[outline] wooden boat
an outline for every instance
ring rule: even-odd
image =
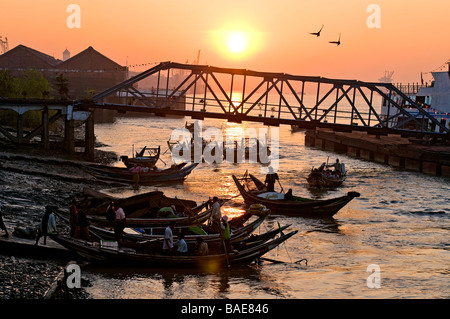
[[[116,197],[88,188],[84,188],[82,195],[84,197],[78,200],[78,205],[85,208],[88,215],[94,215],[105,216],[107,208],[112,202],[117,202],[123,209],[127,218],[151,217],[155,217],[161,207],[175,206],[176,212],[182,212],[187,209],[193,209],[198,205],[195,201],[165,196],[163,192],[159,191],[152,191],[124,198]],[[198,211],[198,208],[194,210]]]
[[[296,216],[300,216],[320,218],[330,218],[354,198],[361,195],[357,192],[348,192],[347,195],[335,198],[323,200],[319,200],[297,197],[294,196],[294,200],[284,200],[284,195],[276,192],[266,192],[263,188],[264,184],[254,176],[249,174],[250,178],[245,178],[239,179],[233,175],[233,179],[242,197],[247,204],[261,204],[267,207],[271,212],[281,214]],[[247,182],[252,181],[256,187],[256,189],[249,189]],[[244,183],[240,184],[242,180]]]
[[[185,162],[180,164],[174,165],[167,169],[159,169],[155,168],[151,169],[147,172],[142,171],[138,173],[133,172],[126,168],[103,166],[83,165],[82,169],[93,176],[97,179],[136,184],[150,184],[162,182],[179,181],[185,179],[199,163],[193,163],[187,166]]]
[[[206,208],[209,204],[208,201],[197,206],[192,209],[193,216],[177,217],[160,217],[148,218],[144,217],[138,218],[132,218],[127,217],[127,227],[166,227],[171,221],[175,221],[177,225],[182,226],[189,226],[198,225],[202,224],[210,218],[212,212],[212,208]],[[88,215],[88,221],[92,224],[103,226],[112,226],[113,222],[107,220],[105,216],[94,216]],[[68,212],[58,210],[54,212],[59,216],[63,218],[68,218],[69,214]]]
[[[134,242],[150,240],[150,241],[159,240],[162,242],[164,235],[164,231],[167,225],[165,227],[146,229],[140,229],[146,231],[144,234],[133,229],[128,228],[124,230],[123,240],[126,241],[135,241]],[[231,241],[237,241],[245,239],[253,233],[263,223],[267,216],[263,216],[256,219],[252,222],[242,227],[232,229],[231,236]],[[221,241],[220,234],[213,233],[211,234],[197,234],[189,233],[189,227],[185,227],[176,225],[174,231],[174,236],[180,233],[185,233],[185,241],[194,243],[197,237],[202,237],[207,242]],[[90,226],[90,230],[95,236],[100,238],[114,240],[115,238],[113,230],[102,227]]]
[[[121,156],[120,158],[127,168],[129,169],[135,166],[147,167],[150,168],[154,167],[159,159],[160,155],[160,145],[156,148],[151,148],[147,149],[146,145],[138,154],[137,152],[135,157],[130,158],[127,156]],[[145,149],[149,152],[149,156],[144,156]]]
[[[325,187],[337,187],[341,185],[345,181],[347,174],[344,163],[341,164],[342,173],[325,169],[325,163],[323,163],[318,169],[313,167],[310,173],[306,179],[310,187],[316,187],[320,188]]]
[[[346,174],[342,175],[336,175],[330,174],[327,172],[320,171],[312,169],[310,173],[307,178],[306,177],[309,186],[314,187],[322,188],[323,187],[337,187],[342,185],[342,184],[346,179]]]
[[[233,231],[230,238],[232,247],[239,250],[268,241],[278,235],[283,233],[290,225],[285,226],[273,229],[262,234],[254,235],[253,233],[263,220],[257,220],[247,227]],[[126,229],[123,238],[123,247],[135,247],[137,242],[145,245],[145,250],[157,251],[162,248],[164,237],[163,235],[155,236],[140,236],[136,233],[127,233]],[[194,251],[196,248],[196,241],[197,237],[201,237],[208,245],[210,250],[221,251],[223,243],[219,234],[209,234],[207,235],[186,235],[184,238],[190,251]],[[103,230],[99,233],[97,229],[90,228],[92,236],[101,240],[108,240],[115,241],[114,233],[111,231],[106,232]],[[174,241],[176,241],[177,235],[177,228],[174,229]],[[135,235],[133,238],[129,235]]]
[[[163,255],[158,251],[152,251],[148,252],[144,244],[137,244],[134,248],[111,246],[106,242],[102,241],[98,242],[91,242],[60,235],[51,235],[52,239],[61,245],[87,259],[92,261],[109,262],[113,262],[115,265],[120,264],[131,266],[136,266],[155,267],[159,266],[174,267],[195,267],[203,269],[217,269],[221,267],[240,264],[248,264],[257,259],[278,246],[297,233],[297,231],[293,231],[269,241],[238,251],[234,251],[227,254],[219,253],[214,253],[206,256],[190,255]]]

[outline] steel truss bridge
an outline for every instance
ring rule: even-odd
[[[82,102],[79,106],[86,109],[99,108],[113,109],[122,112],[132,111],[153,113],[160,116],[171,115],[189,116],[194,119],[219,118],[234,122],[250,121],[273,125],[285,124],[307,129],[318,127],[327,127],[339,131],[366,131],[371,134],[384,135],[391,133],[406,136],[422,136],[426,134],[444,137],[449,134],[449,128],[432,116],[415,101],[391,84],[325,78],[321,77],[292,75],[283,73],[260,72],[242,69],[222,68],[204,65],[194,65],[164,62],[94,96],[91,102]],[[142,90],[139,82],[152,79],[152,89]],[[410,107],[418,110],[414,116],[404,108],[405,102]],[[381,115],[381,102],[387,107],[387,112]],[[185,106],[179,109],[180,104]]]

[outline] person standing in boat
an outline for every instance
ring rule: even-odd
[[[119,203],[115,202],[114,205],[115,214],[114,229],[115,236],[119,246],[123,245],[122,244],[123,236],[123,231],[126,225],[126,218],[125,214],[123,210],[120,206]]]
[[[228,222],[228,216],[223,216],[221,226],[221,238],[223,242],[224,248],[224,253],[229,254],[232,249],[230,241],[231,235],[230,226]]]
[[[175,227],[175,221],[171,221],[169,225],[165,230],[163,245],[162,252],[163,255],[169,255],[172,253],[174,245],[173,242],[173,231]]]
[[[266,176],[265,181],[266,187],[268,192],[274,192],[275,185],[275,181],[278,180],[279,180],[279,178],[276,172],[273,172],[273,168],[271,167],[269,167],[269,172]]]
[[[221,206],[219,202],[218,197],[214,196],[213,199],[212,210],[210,224],[212,230],[216,233],[221,233],[221,217],[222,219],[221,210]]]
[[[36,239],[35,246],[37,246],[39,241],[41,237],[44,237],[44,245],[46,245],[46,240],[48,235],[57,233],[55,216],[53,213],[53,211],[50,206],[46,206],[46,209],[44,215],[38,228],[38,234]]]

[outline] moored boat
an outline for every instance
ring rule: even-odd
[[[135,157],[129,158],[129,157],[125,155],[120,157],[120,158],[127,168],[129,169],[135,166],[145,167],[152,168],[154,167],[159,159],[160,155],[160,145],[156,148],[148,148],[145,146],[138,154],[137,152]],[[149,152],[149,156],[144,156],[145,150]]]
[[[134,172],[130,169],[124,168],[105,166],[101,166],[83,165],[82,169],[86,172],[98,179],[127,183],[138,184],[142,185],[163,182],[167,182],[184,180],[199,163],[193,163],[187,166],[185,162],[180,164],[173,165],[169,168],[163,169],[154,168],[147,171],[142,170],[139,172]]]
[[[194,254],[182,255],[163,255],[158,251],[147,251],[144,243],[141,248],[138,244],[134,248],[111,246],[104,242],[90,242],[61,235],[51,235],[52,239],[61,245],[87,259],[92,261],[109,262],[114,262],[114,264],[122,264],[131,266],[135,266],[139,265],[149,267],[165,266],[168,267],[195,267],[203,269],[216,269],[220,267],[242,264],[248,264],[254,261],[278,246],[297,233],[299,231],[293,231],[289,233],[268,241],[237,251],[226,253],[215,253],[203,256],[199,256]]]
[[[249,177],[239,179],[233,175],[233,179],[242,197],[247,204],[261,204],[267,207],[273,213],[283,214],[287,215],[320,218],[328,218],[334,215],[354,198],[360,196],[359,192],[349,192],[345,195],[340,197],[330,199],[320,200],[311,199],[293,196],[293,200],[288,200],[284,199],[284,194],[276,192],[268,192],[263,189],[264,183],[251,174],[249,174]],[[256,188],[251,190],[246,183],[252,180]]]
[[[175,217],[141,217],[139,218],[127,217],[127,226],[132,227],[163,227],[168,225],[171,221],[175,221],[179,226],[188,226],[199,225],[203,223],[209,219],[212,212],[212,208],[207,208],[209,202],[205,202],[197,206],[192,209],[192,215],[187,216]],[[113,223],[106,218],[106,216],[92,215],[87,216],[89,223],[102,226],[111,226]],[[58,211],[54,212],[61,217],[68,218],[69,212]]]

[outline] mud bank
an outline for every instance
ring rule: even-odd
[[[3,205],[3,219],[11,236],[16,228],[37,227],[45,210],[45,205],[52,205],[64,210],[68,209],[71,199],[81,193],[84,187],[101,187],[102,183],[94,180],[81,170],[82,158],[72,158],[65,155],[26,148],[8,148],[0,147],[0,200]],[[14,253],[0,251],[0,299],[35,299],[44,298],[63,270],[65,265],[61,260],[38,260],[21,256],[20,252]],[[107,164],[114,162],[118,159],[117,154],[96,151],[96,163]],[[62,233],[68,233],[68,227],[57,220],[58,231]],[[73,298],[88,298],[84,293],[78,293],[69,295]],[[53,294],[55,298],[61,298],[69,296],[59,293],[57,288]],[[1,236],[4,231],[0,231]]]

